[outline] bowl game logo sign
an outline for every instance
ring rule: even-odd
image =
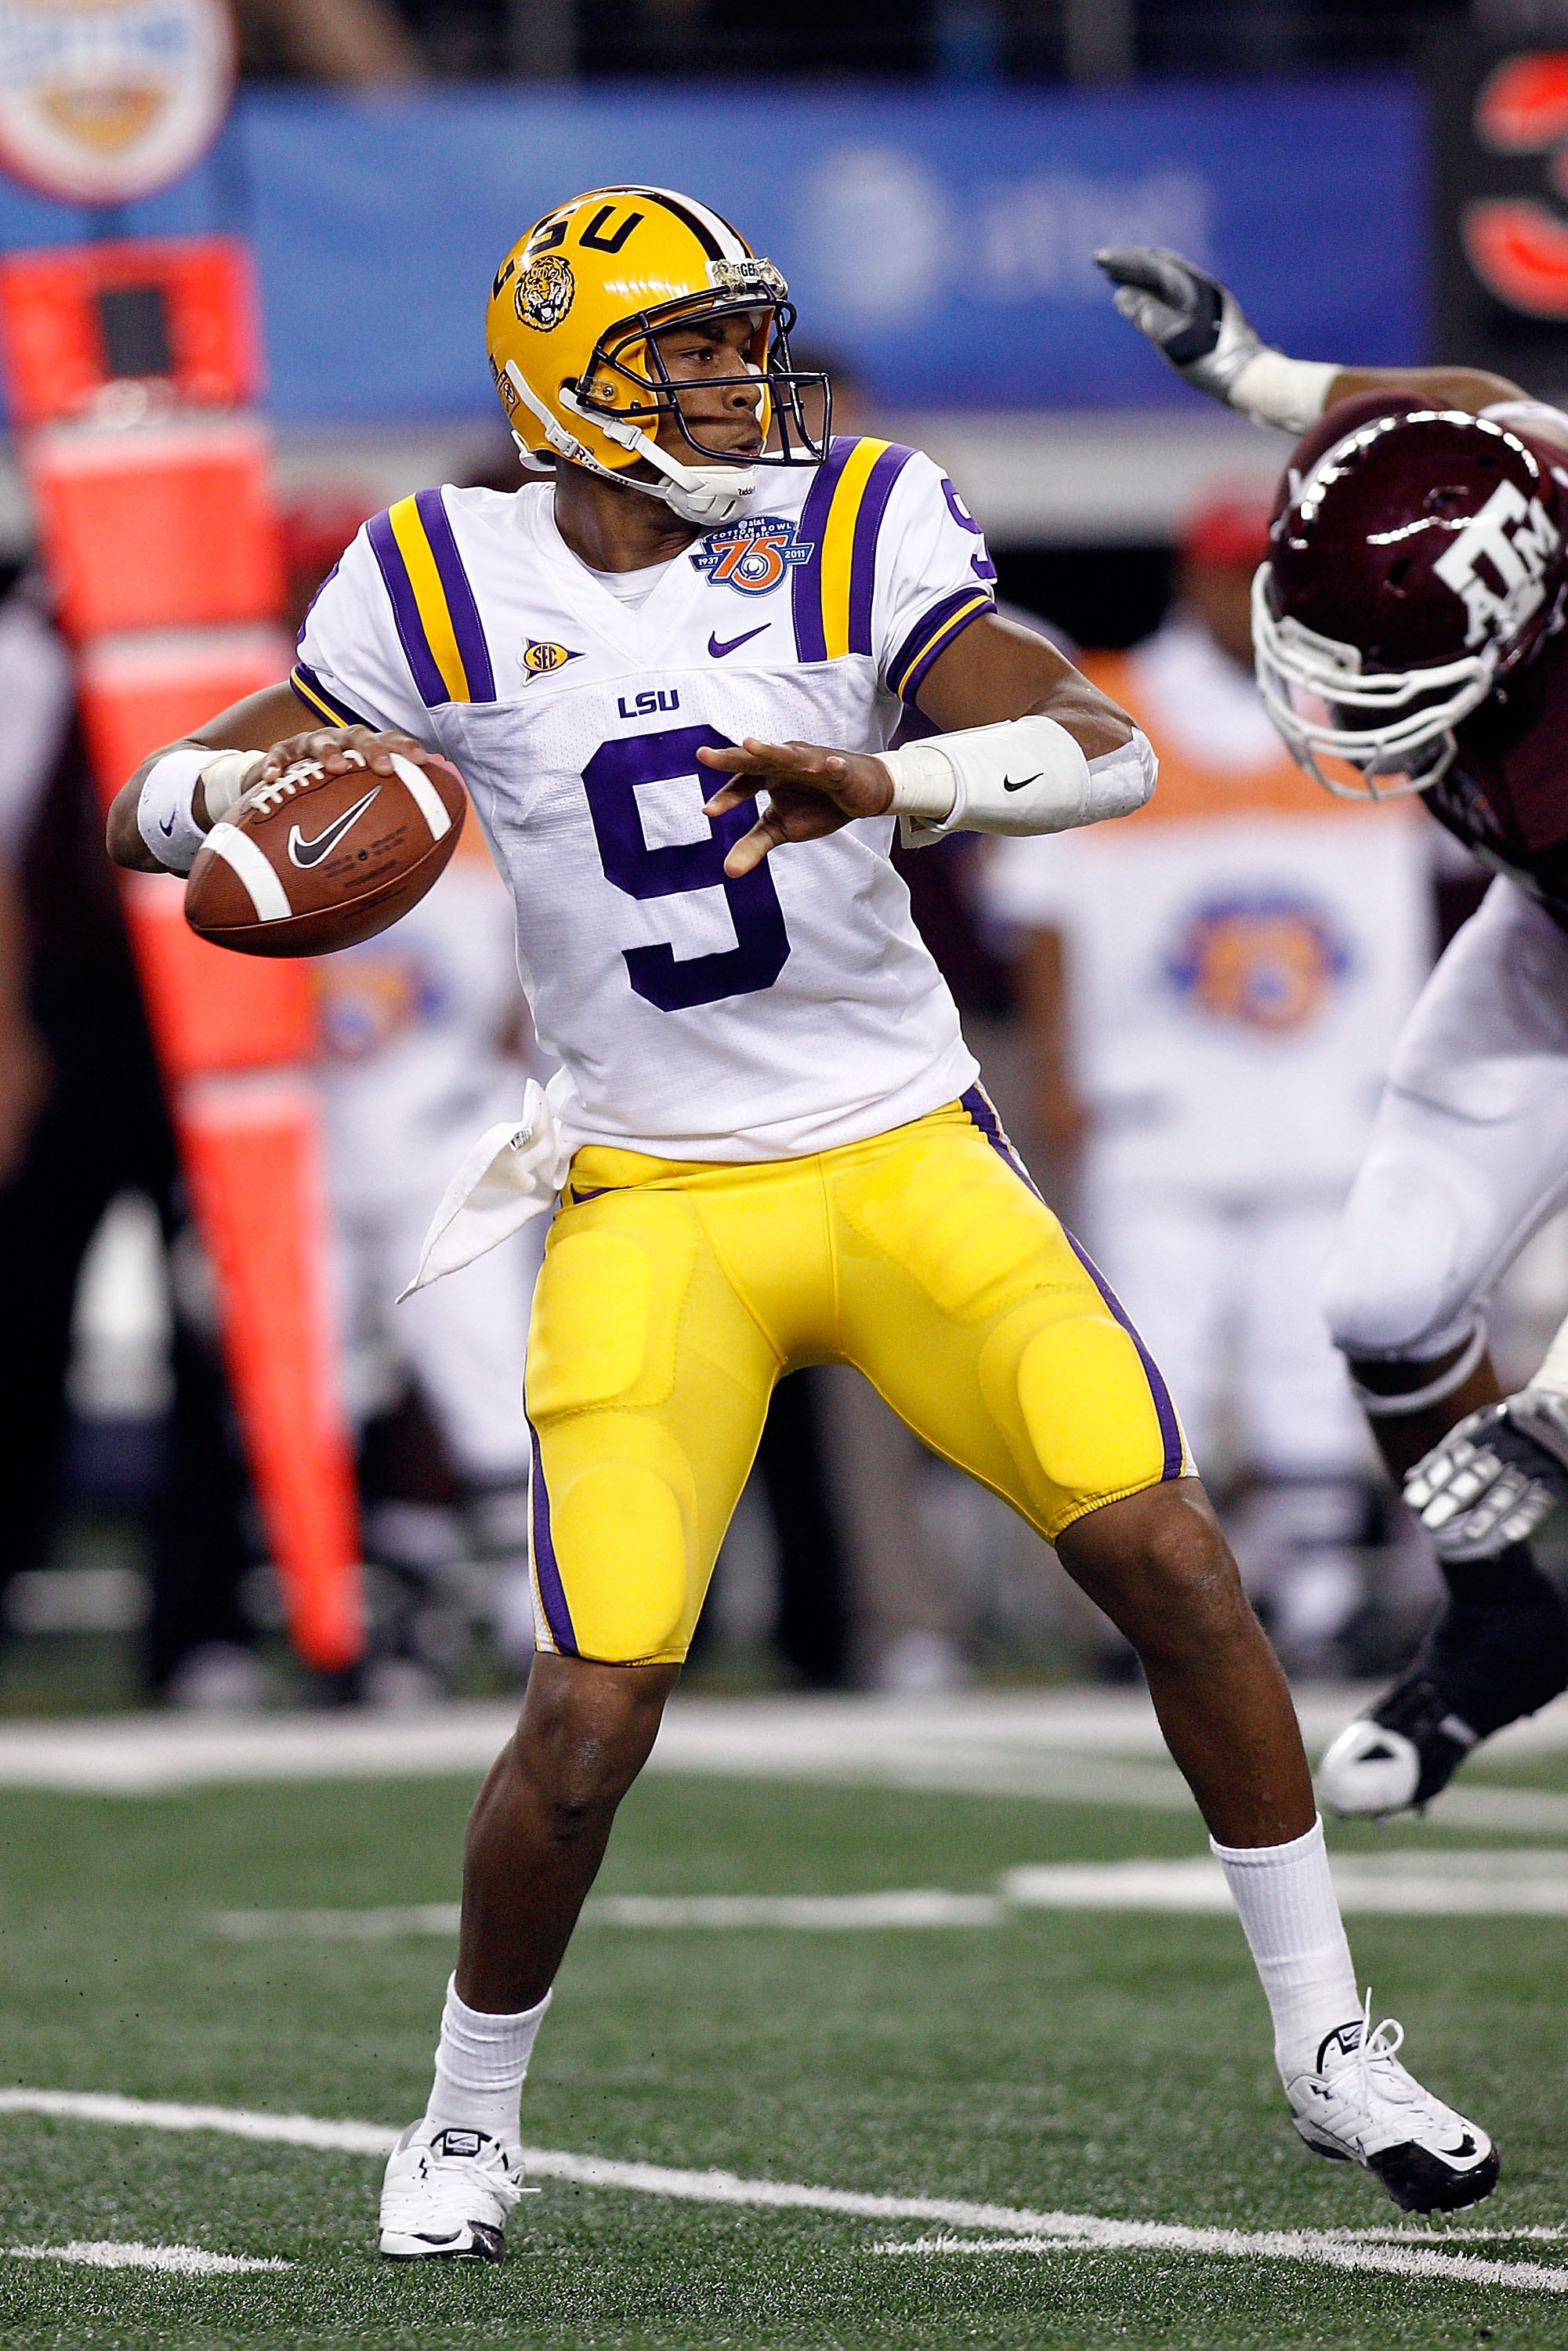
[[[234,30],[225,0],[0,0],[0,164],[28,184],[59,199],[114,205],[153,193],[178,179],[198,161],[218,132],[230,105],[235,68]]]
[[[813,546],[797,538],[795,523],[786,518],[763,516],[739,520],[706,534],[689,558],[696,569],[706,574],[711,584],[727,586],[747,595],[768,594],[781,583],[789,569],[809,561]]]
[[[1324,1008],[1336,983],[1349,974],[1352,958],[1319,910],[1291,896],[1267,893],[1214,901],[1196,911],[1166,963],[1166,977],[1176,992],[1206,1017],[1273,1036],[1296,1032],[1315,1020]]]

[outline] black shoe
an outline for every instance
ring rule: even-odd
[[[1505,1724],[1533,1713],[1568,1687],[1568,1624],[1561,1600],[1520,1545],[1475,1574],[1487,1597],[1450,1598],[1406,1672],[1368,1716],[1343,1730],[1322,1759],[1317,1781],[1323,1805],[1341,1817],[1386,1816],[1408,1808],[1422,1810],[1446,1784],[1469,1750]]]

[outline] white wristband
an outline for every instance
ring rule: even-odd
[[[160,864],[175,873],[188,874],[207,834],[193,818],[193,800],[197,780],[203,780],[209,822],[225,815],[265,764],[265,753],[230,750],[216,753],[197,746],[172,749],[155,761],[145,780],[138,802],[137,827],[146,847]]]
[[[926,739],[879,756],[894,786],[892,810],[900,816],[905,846],[919,846],[958,830],[1016,835],[1044,834],[1124,813],[1143,805],[1153,789],[1156,764],[1145,738],[1135,731],[1129,744],[1090,763],[1074,737],[1055,720],[1038,716]]]
[[[1265,347],[1243,368],[1232,384],[1228,396],[1228,404],[1259,423],[1301,435],[1318,421],[1324,412],[1330,384],[1341,370],[1338,363],[1319,363],[1292,360],[1275,349]]]

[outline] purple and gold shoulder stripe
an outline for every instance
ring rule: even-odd
[[[877,540],[894,484],[915,453],[909,448],[870,437],[835,439],[805,501],[798,528],[800,538],[811,546],[810,559],[796,571],[790,587],[798,659],[809,663],[873,653],[872,622]]]
[[[965,588],[936,603],[907,634],[887,666],[887,687],[908,705],[915,706],[921,684],[937,658],[972,622],[994,609],[994,601],[988,588],[978,590]]]
[[[337,695],[310,665],[301,659],[295,665],[290,674],[289,683],[296,695],[312,715],[329,726],[350,726],[368,724],[361,715]]]
[[[367,534],[392,604],[398,633],[418,692],[428,707],[458,702],[494,701],[497,697],[492,665],[476,601],[456,547],[440,489],[431,487],[397,502],[367,526]]]

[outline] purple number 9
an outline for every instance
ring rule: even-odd
[[[738,942],[735,948],[678,961],[667,943],[622,950],[632,988],[664,1012],[680,1010],[771,987],[784,967],[791,948],[771,874],[766,862],[738,881],[725,876],[722,864],[730,846],[756,820],[749,803],[709,822],[709,839],[653,849],[646,847],[636,787],[690,777],[706,780],[695,758],[698,747],[732,747],[729,739],[710,726],[698,726],[606,741],[587,762],[582,778],[605,876],[612,884],[638,902],[722,887]]]

